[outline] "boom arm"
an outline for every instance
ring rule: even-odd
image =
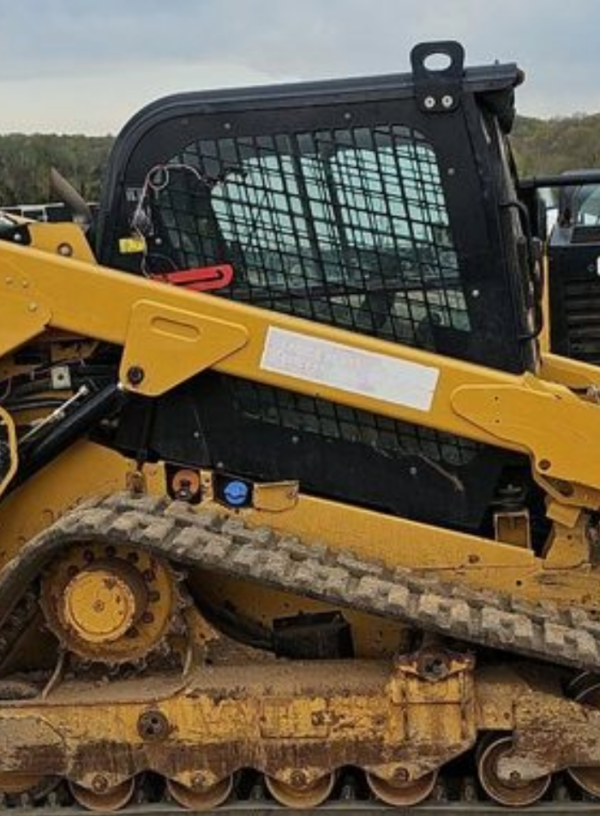
[[[543,380],[531,374],[517,376],[415,349],[200,293],[190,293],[171,286],[96,266],[77,226],[52,227],[31,225],[34,242],[43,229],[43,250],[0,242],[0,356],[6,355],[48,329],[59,329],[124,347],[119,376],[124,389],[151,397],[160,395],[203,370],[213,368],[221,372],[332,401],[531,455],[538,478],[566,504],[600,508],[600,473],[589,455],[600,438],[600,406],[582,399],[562,385]]]

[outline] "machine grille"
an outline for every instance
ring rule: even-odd
[[[600,281],[588,279],[584,280],[566,279],[564,283],[564,300],[569,348],[570,355],[582,361],[596,364],[600,363]]]

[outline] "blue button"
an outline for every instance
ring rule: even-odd
[[[238,506],[242,505],[247,501],[249,493],[249,488],[247,484],[239,480],[235,480],[228,483],[225,487],[223,492],[225,500],[232,506]]]

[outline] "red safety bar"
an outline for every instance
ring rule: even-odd
[[[194,268],[150,275],[152,279],[161,281],[195,291],[206,291],[220,289],[229,285],[233,278],[234,271],[232,266],[227,264],[219,264],[221,265]]]

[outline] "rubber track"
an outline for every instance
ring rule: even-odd
[[[579,669],[600,671],[600,625],[581,610],[561,611],[552,603],[530,604],[488,591],[476,592],[426,577],[403,568],[392,570],[379,563],[360,559],[348,552],[334,551],[320,544],[308,544],[265,527],[250,528],[240,518],[194,509],[182,503],[148,497],[114,494],[79,506],[26,544],[0,575],[0,619],[5,618],[22,593],[54,555],[73,542],[101,542],[118,546],[124,543],[139,547],[188,567],[200,567],[327,602],[331,605],[356,609],[469,643],[508,651]]]
[[[408,808],[397,808],[373,801],[333,801],[309,810],[300,810],[284,807],[270,800],[242,800],[224,804],[212,812],[224,816],[299,816],[382,816],[386,814],[398,814],[413,813],[422,816],[499,816],[504,813],[513,816],[600,816],[600,803],[588,801],[548,801],[524,808],[506,808],[490,802],[482,801],[428,802]],[[6,811],[18,816],[90,816],[90,811],[74,805],[52,806],[46,804],[42,806],[14,806]],[[128,816],[184,816],[189,812],[178,806],[167,803],[131,804],[118,812]]]

